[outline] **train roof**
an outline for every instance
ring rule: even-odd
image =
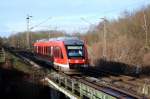
[[[43,39],[36,41],[39,42],[45,42],[58,41],[63,41],[65,45],[83,45],[84,43],[84,41],[79,39],[80,38],[74,37],[60,37],[56,38],[44,39]]]

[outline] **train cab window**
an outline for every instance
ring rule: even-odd
[[[68,45],[66,46],[68,57],[71,58],[84,58],[84,46],[82,45]]]
[[[62,52],[60,47],[54,47],[54,56],[55,58],[59,58],[62,59],[63,57]]]

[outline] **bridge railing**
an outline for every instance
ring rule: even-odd
[[[91,99],[117,99],[117,97],[111,95],[97,89],[92,86],[86,84],[81,80],[79,79],[81,78],[75,78],[70,76],[69,78],[69,76],[60,74],[56,72],[52,72],[54,73],[50,73],[48,77],[49,81],[50,80],[59,86],[59,88],[63,89],[68,93],[72,95],[72,96],[77,98],[84,99],[85,97]],[[56,88],[58,90],[55,86],[54,88]],[[71,96],[70,98],[72,98]]]
[[[3,48],[0,48],[0,63],[4,63],[5,61],[5,52]]]

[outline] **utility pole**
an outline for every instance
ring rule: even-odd
[[[28,14],[26,18],[27,22],[27,29],[26,38],[27,44],[27,48],[30,49],[30,18],[31,18],[33,17],[29,15]]]
[[[48,34],[48,38],[50,39],[51,29]]]
[[[100,19],[103,19],[103,44],[104,42],[103,49],[103,58],[106,59],[107,53],[107,44],[106,35],[107,37],[106,28],[106,18],[105,17]]]
[[[143,26],[145,33],[145,47],[148,48],[148,33],[147,22],[145,12],[143,10],[144,18],[144,26]]]
[[[51,29],[50,28],[48,35],[49,39],[48,37],[49,40],[51,36],[50,37],[51,33]],[[51,25],[50,26],[51,28]]]

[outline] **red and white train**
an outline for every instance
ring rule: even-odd
[[[43,58],[47,60],[48,60],[48,62],[52,63],[55,68],[61,71],[68,72],[72,72],[77,70],[78,68],[83,67],[88,67],[89,63],[88,58],[87,48],[85,42],[75,37],[58,37],[60,38],[55,38],[47,40],[40,40],[35,43],[34,44],[34,51]]]

